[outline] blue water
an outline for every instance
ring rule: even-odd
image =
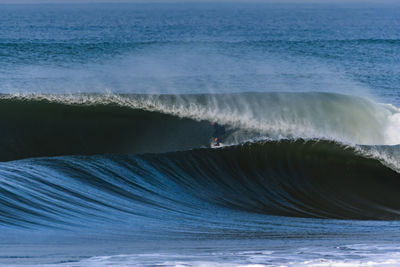
[[[289,4],[255,3],[131,3],[127,4],[74,4],[0,5],[0,123],[3,129],[0,138],[0,211],[0,264],[9,265],[114,266],[237,265],[329,266],[343,264],[352,266],[369,264],[395,266],[400,264],[399,225],[400,200],[397,196],[400,161],[400,136],[400,5],[396,3],[303,3]],[[230,147],[213,150],[209,148],[213,120],[228,128],[224,141]]]
[[[2,5],[0,19],[1,91],[9,93],[20,92],[85,92],[89,91],[136,92],[214,92],[288,90],[307,90],[352,92],[356,89],[369,92],[391,103],[399,102],[396,91],[400,82],[398,78],[399,65],[399,7],[394,4],[370,5],[308,4],[208,4],[193,4],[43,5]]]

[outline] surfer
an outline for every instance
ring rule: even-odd
[[[214,132],[212,136],[213,140],[213,146],[220,146],[220,142],[221,138],[225,133],[225,127],[218,124],[219,123],[213,122],[212,121],[212,125],[214,129]]]

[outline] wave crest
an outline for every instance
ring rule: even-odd
[[[60,95],[3,95],[0,99],[0,122],[4,130],[0,139],[4,148],[0,154],[1,161],[36,156],[46,156],[78,154],[162,152],[191,149],[209,145],[212,129],[210,122],[215,121],[227,127],[229,133],[225,138],[224,143],[235,145],[249,140],[310,139],[318,138],[353,144],[378,145],[391,145],[400,143],[400,111],[391,105],[380,104],[364,98],[336,94],[312,92],[308,93],[248,93],[226,94],[174,95],[126,95],[104,94]]]

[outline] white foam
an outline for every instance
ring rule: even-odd
[[[295,249],[280,249],[276,251],[271,250],[233,251],[222,251],[210,253],[195,251],[191,254],[157,252],[159,253],[146,253],[126,255],[100,256],[92,257],[73,264],[75,266],[164,266],[224,266],[228,267],[232,266],[249,267],[274,266],[292,266],[307,267],[312,266],[317,267],[334,266],[341,267],[364,266],[398,266],[400,263],[400,252],[397,247],[387,246],[373,246],[366,244],[353,245],[337,247],[326,247],[322,246],[314,247],[303,247]],[[61,264],[62,267],[69,264]]]

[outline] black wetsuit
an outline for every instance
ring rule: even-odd
[[[225,127],[222,126],[216,123],[215,122],[213,126],[214,128],[214,132],[212,136],[215,141],[215,138],[219,139],[215,142],[215,145],[219,145],[220,144],[220,140],[223,136],[225,133]]]

